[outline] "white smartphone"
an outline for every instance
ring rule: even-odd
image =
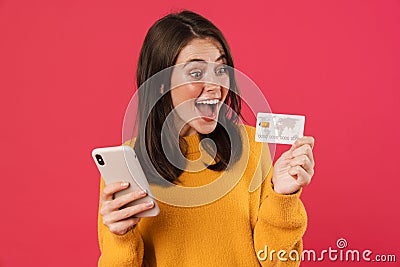
[[[102,177],[103,177],[105,185],[116,182],[129,181],[130,185],[129,187],[114,194],[114,198],[137,190],[147,190],[147,196],[129,203],[122,207],[123,208],[145,202],[154,201],[154,207],[150,209],[137,214],[135,217],[151,217],[159,214],[159,208],[150,190],[149,185],[139,161],[132,147],[128,146],[117,146],[113,147],[96,148],[92,152],[92,156]]]

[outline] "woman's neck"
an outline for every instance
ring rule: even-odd
[[[197,132],[197,131],[188,124],[185,124],[180,131],[179,135],[180,137],[193,135],[198,133]]]

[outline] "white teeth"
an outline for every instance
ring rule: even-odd
[[[220,101],[218,99],[214,99],[212,100],[206,100],[195,102],[198,104],[216,104]]]

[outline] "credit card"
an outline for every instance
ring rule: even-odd
[[[264,142],[282,144],[293,144],[296,139],[303,137],[305,121],[305,116],[299,115],[278,114],[266,113],[257,113],[256,133],[255,140],[258,142]]]

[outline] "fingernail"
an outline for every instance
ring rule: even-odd
[[[140,195],[144,196],[145,194],[146,196],[147,192],[146,190],[142,190],[141,192],[140,190]]]
[[[148,202],[146,204],[147,207],[152,207],[154,204],[154,202],[152,201]]]
[[[129,184],[129,182],[122,182],[121,185],[121,187],[127,187]]]

